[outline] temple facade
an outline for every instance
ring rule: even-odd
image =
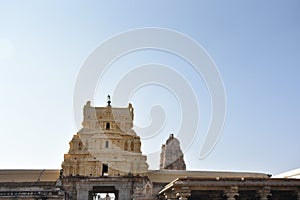
[[[133,129],[134,109],[130,103],[127,108],[112,108],[110,99],[109,99],[106,107],[93,107],[89,102],[84,106],[82,128],[73,138],[70,143],[70,148],[68,153],[64,155],[64,160],[62,164],[63,174],[65,176],[73,176],[77,175],[82,176],[92,176],[94,177],[108,175],[108,176],[131,175],[142,175],[148,171],[148,165],[146,162],[146,156],[142,155],[140,138]]]

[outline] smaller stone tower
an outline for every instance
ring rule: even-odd
[[[166,169],[171,170],[186,170],[186,165],[183,157],[183,153],[180,147],[180,143],[179,140],[174,137],[174,134],[170,134],[169,138],[167,139],[166,144],[163,144],[162,147],[160,158],[160,170]]]

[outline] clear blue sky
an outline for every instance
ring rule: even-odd
[[[185,157],[188,169],[256,171],[274,174],[300,167],[300,131],[300,22],[300,2],[296,0],[280,1],[188,1],[113,1],[0,1],[0,128],[1,142],[0,149],[1,155],[0,168],[60,168],[64,153],[68,152],[68,143],[76,132],[73,113],[73,94],[77,76],[85,59],[99,44],[114,35],[134,28],[153,27],[169,28],[186,34],[203,46],[219,68],[226,89],[227,103],[227,115],[222,136],[211,154],[203,160],[199,159],[199,150],[203,137],[197,136],[191,148],[186,151]],[[131,99],[136,111],[136,123],[147,124],[149,119],[149,109],[142,109],[158,102],[168,102],[169,95],[160,88],[146,88]],[[129,56],[120,61],[125,70],[129,63],[139,64],[151,62],[159,62],[163,57],[165,63],[180,63],[177,58],[162,53],[146,52]],[[117,80],[113,70],[107,76],[106,85],[101,85],[95,95],[95,105],[102,107],[105,103],[105,97],[113,85],[109,80]],[[175,120],[168,123],[161,136],[162,140],[155,148],[159,149],[161,145],[172,131],[176,132],[178,125]],[[209,102],[204,94],[200,105],[205,116],[208,111]],[[159,100],[153,95],[149,95],[145,103],[142,97],[146,94],[153,94],[159,91],[161,95]],[[146,153],[151,152],[150,145],[145,144],[143,148]],[[191,85],[198,84],[196,79],[190,77]],[[154,169],[156,164],[150,164]]]

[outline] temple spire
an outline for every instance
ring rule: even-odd
[[[179,140],[174,137],[174,134],[170,134],[170,135],[165,144],[163,144],[161,149],[160,168],[161,170],[165,169],[170,170],[186,170],[186,165],[184,160],[184,156],[182,151],[180,147],[180,143]]]
[[[111,103],[111,98],[109,94],[107,97],[107,106],[112,106],[110,105]]]

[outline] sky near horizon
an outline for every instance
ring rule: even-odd
[[[102,43],[113,36],[129,30],[147,27],[158,27],[177,31],[190,37],[202,46],[216,65],[222,78],[226,94],[226,117],[222,134],[214,148],[207,157],[200,159],[199,152],[210,118],[211,106],[209,93],[202,78],[195,77],[195,72],[189,68],[189,64],[178,57],[162,51],[146,50],[126,55],[115,62],[106,72],[106,76],[99,80],[92,104],[96,106],[105,106],[107,94],[112,94],[115,84],[134,66],[150,63],[161,63],[169,66],[184,76],[195,93],[201,115],[199,128],[190,147],[185,150],[185,161],[189,170],[255,171],[275,174],[300,167],[300,144],[300,36],[300,2],[296,0],[280,1],[240,1],[236,0],[222,1],[125,1],[19,1],[8,1],[1,0],[0,5],[0,116],[1,155],[0,169],[59,169],[63,158],[69,147],[68,143],[77,130],[74,119],[73,98],[76,81],[85,60]],[[176,133],[180,125],[180,107],[175,95],[160,85],[142,86],[130,99],[135,109],[135,123],[141,127],[151,123],[150,114],[151,106],[162,104],[166,113],[166,122],[164,128],[152,140],[142,136],[143,152],[147,155],[154,151],[158,151],[170,133]],[[151,169],[158,168],[157,160],[150,164]],[[112,97],[112,106],[116,102]],[[173,79],[167,75],[165,79]]]

